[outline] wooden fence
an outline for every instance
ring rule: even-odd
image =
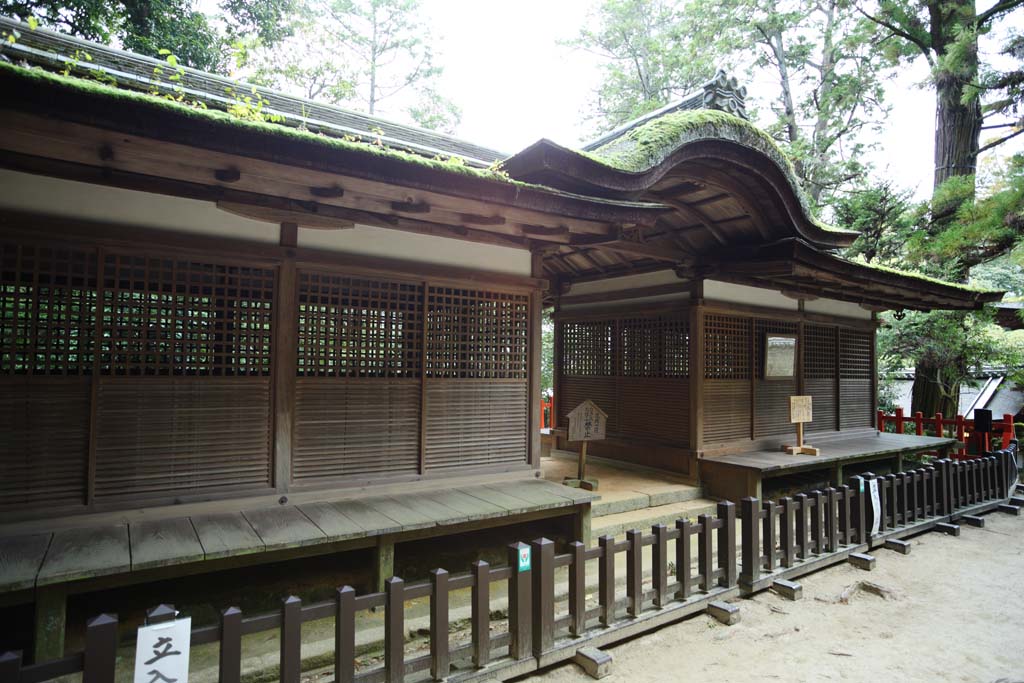
[[[987,452],[996,445],[1003,449],[1015,438],[1014,425],[1014,416],[1006,413],[1001,420],[993,420],[991,436],[998,444],[981,442],[978,437],[986,436],[974,432],[974,419],[967,419],[961,415],[951,418],[944,417],[942,413],[936,413],[934,417],[924,417],[921,412],[915,412],[913,416],[906,416],[902,408],[897,408],[892,416],[878,410],[877,417],[877,430],[899,433],[908,433],[908,426],[915,435],[951,436],[965,444],[952,455],[958,458],[972,457],[967,448],[968,439],[975,439],[977,453]]]
[[[672,529],[659,523],[648,533],[632,529],[622,541],[605,535],[593,549],[573,542],[565,554],[556,554],[554,542],[544,538],[531,542],[532,562],[527,570],[517,571],[522,542],[509,546],[509,565],[498,568],[476,561],[468,573],[453,575],[442,569],[433,570],[427,582],[408,584],[396,576],[387,580],[385,592],[359,595],[349,586],[338,588],[335,599],[305,606],[298,597],[287,597],[276,613],[246,616],[234,606],[221,612],[220,624],[193,629],[192,646],[220,642],[219,682],[240,682],[243,635],[277,630],[280,644],[280,681],[299,683],[302,663],[302,623],[333,617],[335,621],[334,666],[336,681],[470,680],[505,679],[571,659],[580,647],[608,645],[707,609],[712,602],[769,588],[778,579],[791,579],[893,540],[938,527],[950,532],[955,520],[998,508],[1017,515],[1024,500],[1014,497],[1018,475],[1016,441],[1007,449],[967,461],[940,460],[918,469],[882,477],[853,477],[847,485],[765,502],[752,498],[718,504],[717,514],[679,520]],[[119,642],[117,615],[101,614],[87,623],[84,651],[53,661],[23,666],[20,651],[0,654],[0,683],[34,683],[82,671],[82,683],[114,683]],[[384,610],[384,663],[364,670],[356,666],[356,615],[363,610]],[[405,652],[406,601],[429,598],[429,653],[411,657]],[[453,644],[449,631],[450,591],[471,589],[471,624],[468,639]],[[493,629],[491,593],[495,582],[507,582],[508,599],[507,630]],[[588,602],[587,561],[597,560],[597,598]],[[150,623],[174,618],[173,607],[164,604],[150,611]],[[615,558],[625,553],[625,588],[618,589]],[[565,567],[563,600],[556,591],[556,571]],[[652,547],[647,567],[644,548]],[[737,560],[737,525],[741,555]],[[878,505],[871,503],[876,486]],[[694,538],[697,558],[691,557]]]

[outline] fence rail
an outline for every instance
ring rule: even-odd
[[[983,439],[996,439],[1000,448],[1004,448],[1015,439],[1014,416],[1006,413],[1001,420],[993,420],[991,433],[983,434],[975,432],[975,421],[960,415],[950,418],[944,417],[942,413],[937,413],[932,417],[926,417],[920,412],[915,412],[913,416],[906,416],[903,409],[899,408],[891,416],[880,410],[877,414],[877,430],[899,433],[907,433],[909,426],[917,436],[929,434],[939,437],[951,436],[965,444],[953,453],[953,457],[960,459],[974,456],[968,452],[967,443],[969,439],[974,440],[978,454],[992,449],[996,445]]]
[[[599,646],[625,639],[706,609],[709,602],[765,589],[778,579],[789,578],[844,560],[848,555],[970,515],[1021,502],[1013,496],[1018,477],[1016,441],[1007,448],[973,460],[939,460],[924,468],[878,477],[872,474],[851,478],[849,484],[769,501],[747,498],[737,507],[731,502],[719,502],[716,515],[702,514],[695,521],[680,519],[673,528],[656,524],[649,534],[633,529],[621,541],[605,535],[593,549],[573,542],[565,554],[555,554],[555,544],[544,537],[531,542],[532,564],[526,571],[516,571],[523,543],[509,546],[509,566],[493,567],[480,560],[466,573],[454,575],[437,568],[426,582],[407,584],[399,577],[387,579],[385,592],[357,595],[349,585],[338,589],[333,600],[304,605],[298,597],[287,596],[278,612],[245,617],[235,606],[222,611],[219,624],[192,630],[192,645],[220,642],[219,682],[239,683],[243,635],[278,630],[280,645],[280,680],[286,683],[300,682],[302,623],[331,617],[335,619],[334,665],[336,682],[398,682],[410,677],[457,681],[512,677],[572,658],[580,646]],[[118,645],[118,616],[104,613],[87,622],[84,651],[53,661],[23,666],[20,651],[0,654],[0,683],[35,683],[82,671],[82,683],[114,683]],[[356,613],[381,607],[384,611],[384,663],[369,670],[356,670]],[[406,601],[425,598],[430,599],[429,653],[407,658],[404,645]],[[469,642],[451,643],[449,632],[450,592],[472,589]],[[495,582],[508,582],[507,631],[492,633],[491,594]],[[597,560],[598,587],[595,601],[588,605],[587,562]],[[556,602],[556,570],[566,566],[566,600]],[[625,594],[617,588],[615,558],[625,553]],[[173,618],[173,608],[164,604],[150,611],[150,622]],[[645,576],[644,547],[651,546],[649,579]],[[876,487],[878,505],[871,502]],[[740,553],[737,559],[737,519]],[[697,559],[691,558],[694,539]]]

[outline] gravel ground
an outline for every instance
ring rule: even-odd
[[[876,548],[875,571],[865,572],[845,563],[801,578],[804,599],[792,603],[769,591],[736,601],[742,611],[742,622],[728,628],[704,614],[609,649],[614,657],[611,676],[603,680],[632,682],[701,680],[714,681],[959,681],[975,683],[1024,682],[1024,519],[996,512],[986,516],[986,529],[963,526],[959,539],[933,532],[910,539],[913,551],[907,556]],[[568,664],[528,680],[560,682],[589,680],[579,667]],[[885,597],[856,587],[863,580],[880,587]]]

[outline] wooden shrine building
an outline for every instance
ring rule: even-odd
[[[396,543],[536,520],[569,524],[585,540],[592,494],[539,480],[540,316],[545,303],[556,306],[556,408],[559,418],[588,397],[608,413],[609,441],[593,444],[594,452],[704,478],[718,496],[749,490],[747,474],[724,459],[776,446],[792,432],[784,411],[789,394],[814,396],[813,434],[875,436],[874,312],[886,309],[974,308],[999,296],[846,261],[834,254],[856,235],[817,224],[808,211],[787,162],[767,137],[743,119],[743,90],[721,76],[695,95],[574,151],[543,141],[511,157],[449,137],[245,86],[214,76],[1,19],[0,35],[19,35],[0,50],[0,553],[0,607],[35,603],[37,659],[62,654],[66,599],[78,593],[361,548],[373,548],[378,582],[390,574]],[[764,377],[769,338],[794,360],[788,377]],[[884,445],[892,452],[936,446],[912,440]]]

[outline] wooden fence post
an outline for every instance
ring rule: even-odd
[[[718,565],[722,572],[717,584],[723,587],[734,587],[737,582],[737,565],[735,537],[736,533],[736,511],[735,504],[730,501],[722,501],[717,504],[717,512],[720,525],[718,531]]]
[[[894,430],[896,434],[904,434],[904,412],[903,408],[896,408],[895,413],[895,430]]]
[[[810,497],[814,502],[811,520],[811,534],[815,554],[824,554],[825,550],[824,507],[824,494],[819,490],[815,490],[810,493]]]
[[[870,472],[865,472],[860,478],[858,485],[857,507],[858,543],[871,545],[871,533],[877,513],[871,501],[871,483],[877,476]],[[883,495],[879,484],[877,484],[879,488],[879,499]]]
[[[764,569],[770,572],[776,570],[776,546],[777,542],[776,523],[776,519],[779,508],[777,504],[770,500],[762,502],[762,540],[764,560]]]
[[[519,572],[519,556],[521,551],[530,548],[525,543],[517,542],[509,546],[509,566],[511,571],[508,587],[508,625],[510,636],[509,654],[510,658],[516,661],[526,658],[530,654],[531,640],[530,627],[531,617],[530,590],[532,578],[532,567]]]
[[[586,613],[586,546],[577,540],[569,544],[572,557],[572,563],[569,569],[569,594],[568,607],[570,615],[570,622],[569,631],[572,636],[580,636],[585,631]]]
[[[221,612],[220,624],[221,628],[220,636],[219,671],[218,683],[239,683],[241,670],[241,631],[242,611],[236,607],[229,607]]]
[[[792,567],[795,559],[795,528],[796,512],[793,498],[787,496],[781,499],[782,511],[782,515],[780,521],[780,543],[782,554],[781,563],[784,568]]]
[[[824,494],[826,502],[826,517],[825,521],[826,549],[829,552],[835,552],[838,548],[838,501],[837,492],[834,487],[830,486],[825,489]]]
[[[301,675],[301,600],[295,596],[289,596],[282,601],[281,615],[282,619],[280,638],[280,683],[299,683]]]
[[[627,615],[634,617],[639,616],[642,611],[643,593],[642,539],[643,535],[640,530],[633,529],[626,532],[626,536],[629,547],[627,551],[626,573]]]
[[[848,484],[844,484],[838,487],[839,505],[839,530],[842,541],[842,545],[852,545],[852,525],[851,508],[852,492]]]
[[[532,591],[533,595],[532,608],[532,640],[534,657],[539,657],[553,647],[554,639],[554,542],[546,538],[541,538],[531,542],[533,563],[532,574]]]
[[[385,580],[385,651],[384,656],[385,678],[386,683],[403,683],[405,670],[404,659],[404,599],[405,585],[403,579],[396,577],[390,577]]]
[[[924,420],[922,411],[916,411],[914,417],[915,427],[915,431],[916,435],[920,436],[924,436]]]
[[[714,518],[709,514],[703,514],[698,516],[700,527],[698,534],[698,566],[702,577],[700,585],[701,591],[710,592],[714,576],[713,535]]]
[[[691,524],[688,518],[677,519],[676,526],[679,536],[676,541],[676,571],[677,579],[680,585],[679,597],[685,601],[690,595],[692,590],[691,581]]]
[[[885,431],[885,425],[887,418],[886,414],[881,410],[876,410],[877,420],[877,427],[878,431],[883,432]]]
[[[760,519],[758,499],[753,497],[746,497],[740,500],[741,510],[741,555],[742,567],[739,582],[746,589],[751,589],[753,584],[760,576],[760,546],[759,537]]]
[[[472,660],[475,667],[481,668],[489,664],[490,654],[490,570],[489,563],[481,560],[472,563],[473,584],[471,595],[471,630],[473,655]]]
[[[118,642],[118,619],[116,614],[101,614],[87,622],[86,629],[83,665],[82,683],[114,683]]]
[[[808,558],[808,537],[810,521],[810,515],[809,498],[805,493],[800,493],[793,497],[797,507],[796,514],[796,537],[797,557],[802,560]]]
[[[355,674],[355,591],[353,587],[346,585],[336,590],[335,639],[335,652],[334,659],[336,683],[353,683]]]
[[[609,626],[615,621],[615,577],[614,538],[606,535],[598,539],[601,556],[599,564],[599,589],[600,623],[604,626]]]
[[[441,680],[448,677],[450,670],[449,645],[449,593],[448,589],[449,573],[440,567],[430,572],[431,593],[430,598],[430,651],[431,663],[430,670],[433,680]]]
[[[655,594],[654,599],[654,606],[659,609],[664,607],[669,600],[667,587],[668,583],[668,559],[667,554],[668,528],[663,524],[657,524],[652,526],[652,532],[654,536],[654,543],[652,547],[652,581]]]
[[[0,655],[0,683],[18,683],[20,679],[23,655],[22,651],[6,651]]]
[[[944,420],[942,412],[936,412],[934,419],[935,425],[935,436],[941,438],[944,436]]]

